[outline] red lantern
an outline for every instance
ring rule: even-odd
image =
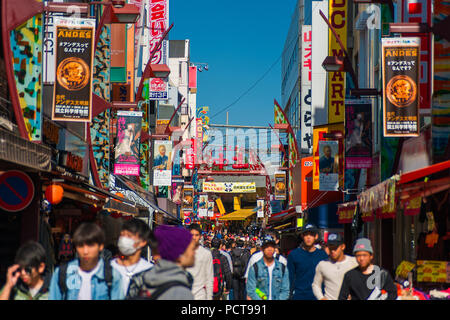
[[[55,205],[61,202],[63,198],[64,191],[63,187],[59,185],[53,184],[54,185],[50,185],[46,188],[45,195],[46,199],[52,204]]]

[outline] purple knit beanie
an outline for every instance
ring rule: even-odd
[[[155,230],[155,236],[158,242],[158,248],[161,258],[174,262],[177,260],[180,255],[182,255],[189,245],[191,241],[192,237],[191,233],[186,229],[174,226],[164,225],[159,225]]]

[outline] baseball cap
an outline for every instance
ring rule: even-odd
[[[353,250],[353,254],[360,251],[365,251],[370,253],[373,254],[373,248],[372,248],[370,240],[366,238],[361,238],[357,240]]]
[[[312,224],[308,224],[302,229],[301,233],[303,234],[307,232],[309,232],[317,234],[318,232],[318,231],[316,226]]]
[[[330,233],[328,236],[327,241],[327,245],[330,246],[336,246],[340,245],[344,243],[343,237],[338,233]]]
[[[274,247],[276,246],[276,242],[275,241],[272,237],[268,236],[267,236],[263,239],[261,247],[264,248],[270,245],[274,246]]]

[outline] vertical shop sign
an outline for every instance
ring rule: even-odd
[[[171,186],[171,180],[172,168],[171,164],[172,156],[172,141],[166,141],[156,140],[154,144],[153,172],[153,184],[156,186]]]
[[[334,123],[343,122],[345,117],[345,80],[346,74],[342,71],[334,71],[329,73],[328,74],[328,123]],[[343,0],[339,1],[335,0],[329,0],[329,19],[332,26],[341,40],[345,50],[347,46],[347,8],[348,0]],[[336,38],[333,33],[330,31],[328,32],[329,40],[328,56],[333,56],[344,57],[344,53]]]
[[[114,174],[121,175],[130,175],[139,176],[140,166],[140,144],[142,120],[142,111],[117,111],[117,144],[115,147],[115,157]]]
[[[304,25],[302,28],[302,40],[301,83],[301,142],[300,140],[301,148],[301,152],[303,153],[312,154],[312,112],[311,108],[312,94],[312,32],[310,25]]]
[[[339,141],[319,141],[319,191],[338,191],[339,185]]]
[[[385,137],[405,137],[418,136],[420,132],[419,113],[419,82],[420,78],[419,74],[420,58],[420,38],[406,37],[401,38],[382,38],[382,45],[383,73],[383,124]]]
[[[277,172],[279,173],[275,173],[275,200],[286,200],[286,173],[284,172]]]
[[[56,78],[54,86],[54,90],[52,114],[52,120],[65,121],[91,122],[92,114],[92,76],[94,53],[95,23],[95,19],[59,18],[55,18],[56,32],[56,59],[55,57]]]

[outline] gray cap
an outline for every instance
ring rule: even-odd
[[[371,241],[369,239],[365,238],[364,238],[357,239],[357,240],[353,250],[353,254],[360,251],[365,251],[370,253],[373,254],[373,249],[371,245]]]

